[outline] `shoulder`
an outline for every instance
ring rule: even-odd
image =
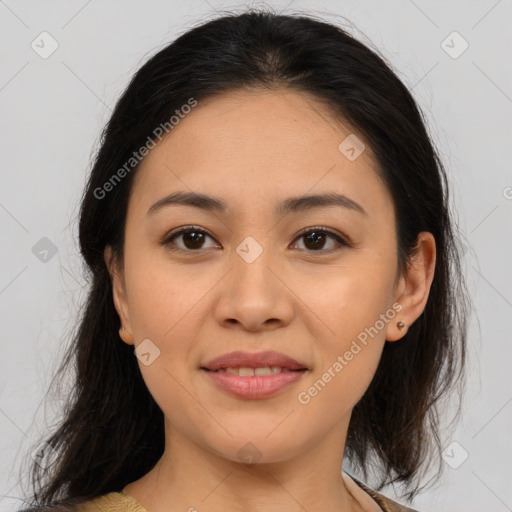
[[[148,512],[134,498],[122,492],[110,492],[110,493],[102,495],[77,506],[74,510],[74,512]]]
[[[374,491],[353,477],[351,477],[356,483],[360,487],[377,503],[384,512],[419,512],[414,509],[409,508],[394,501],[381,494]]]
[[[63,504],[46,506],[38,506],[17,511],[19,512],[147,512],[137,500],[122,492],[110,492],[85,501],[75,498],[67,500],[67,504]]]

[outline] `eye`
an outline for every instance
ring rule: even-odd
[[[351,243],[346,239],[340,235],[326,227],[319,226],[308,228],[299,233],[295,240],[301,239],[305,239],[305,247],[307,252],[331,252],[336,250],[340,247],[352,247]],[[170,233],[161,243],[173,250],[188,252],[197,252],[201,249],[208,248],[203,245],[207,238],[213,239],[209,232],[203,228],[195,226],[187,226],[176,230]],[[329,249],[325,249],[324,245],[329,238],[335,241],[334,246]],[[174,241],[181,239],[181,246]]]
[[[300,233],[296,239],[306,239],[305,245],[307,249],[313,249],[307,252],[317,252],[322,251],[327,252],[331,252],[342,246],[350,247],[351,246],[350,242],[335,232],[327,228],[320,226],[315,226],[317,227],[308,228]],[[325,241],[329,238],[334,239],[336,242],[333,249],[324,249]]]
[[[173,232],[162,241],[162,245],[169,246],[170,250],[193,251],[204,248],[204,241],[207,237],[213,239],[206,229],[194,226],[189,226],[180,229]],[[173,241],[180,237],[182,237],[184,247],[178,247],[176,248],[170,246],[178,245]]]

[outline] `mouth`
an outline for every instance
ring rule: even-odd
[[[277,352],[271,351],[256,353],[242,352],[238,351],[223,355],[200,367],[201,371],[208,377],[208,381],[214,384],[217,389],[237,397],[247,399],[261,399],[270,397],[298,382],[309,370],[307,366],[288,356]]]
[[[230,368],[215,370],[209,370],[201,367],[202,372],[206,377],[208,382],[214,385],[216,390],[221,391],[230,395],[238,398],[255,400],[269,398],[290,387],[301,379],[309,370],[303,369],[291,370],[284,368],[275,367],[274,373],[268,373],[269,368],[252,368],[243,367],[239,368]],[[259,375],[254,372],[262,369],[266,375]]]
[[[216,370],[213,370],[206,368],[201,367],[201,369],[210,372],[221,373],[225,373],[242,377],[265,376],[275,375],[277,374],[289,372],[304,372],[308,370],[307,368],[293,369],[294,370],[284,367],[273,366],[271,367],[234,367],[220,368]]]
[[[256,375],[271,375],[288,371],[301,371],[310,369],[306,365],[284,354],[273,351],[266,351],[255,353],[240,351],[236,351],[230,353],[224,354],[204,364],[201,368],[208,371],[223,371],[231,374],[235,374],[248,377]]]

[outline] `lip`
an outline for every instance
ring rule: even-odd
[[[230,394],[241,398],[250,399],[262,399],[271,397],[283,389],[288,387],[297,382],[309,370],[284,370],[280,373],[271,375],[242,377],[238,375],[218,372],[201,368],[201,372],[211,379],[216,386],[222,390]]]
[[[240,351],[235,351],[230,353],[224,354],[210,361],[200,368],[212,371],[229,367],[234,368],[246,367],[251,368],[278,366],[290,370],[309,370],[305,365],[286,355],[275,351],[264,351],[255,353]],[[251,377],[243,377],[249,379]]]
[[[268,398],[299,381],[303,375],[310,370],[305,365],[290,357],[276,351],[266,351],[255,353],[235,351],[213,359],[200,369],[218,388],[234,396],[247,399],[261,399]],[[267,367],[278,366],[282,368],[281,373],[261,376],[252,376],[244,377],[223,372],[216,372],[220,369],[245,367],[250,368]]]

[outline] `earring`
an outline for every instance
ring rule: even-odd
[[[400,331],[401,330],[405,327],[405,323],[403,321],[399,321],[398,323],[397,321],[397,327]]]

